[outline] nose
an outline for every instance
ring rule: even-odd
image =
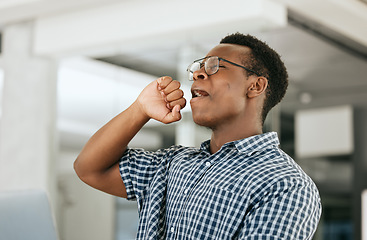
[[[198,70],[193,73],[193,80],[196,81],[200,79],[200,80],[204,80],[208,78],[208,76],[205,71],[204,68],[202,68]]]

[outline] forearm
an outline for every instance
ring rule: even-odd
[[[74,163],[74,168],[77,174],[84,182],[93,187],[102,191],[118,196],[127,197],[126,189],[120,175],[119,162],[128,144],[131,140],[151,118],[167,124],[181,119],[180,109],[185,106],[186,101],[183,97],[183,92],[179,89],[180,85],[178,81],[174,81],[169,77],[164,77],[152,82],[143,90],[135,102],[126,110],[115,117],[93,135],[86,144]]]
[[[138,104],[135,102],[134,104],[111,120],[93,135],[86,144],[77,158],[74,164],[75,170],[80,177],[91,174],[102,174],[107,171],[117,163],[126,149],[128,144],[141,128],[149,121],[149,117],[144,114],[140,109]]]

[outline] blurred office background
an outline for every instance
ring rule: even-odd
[[[129,106],[148,83],[160,76],[168,75],[181,81],[188,101],[191,97],[185,68],[195,59],[202,57],[226,35],[235,32],[250,33],[265,41],[280,53],[289,71],[290,83],[288,92],[283,102],[271,112],[265,125],[265,131],[277,131],[281,139],[282,148],[292,156],[313,179],[319,188],[323,205],[323,215],[314,240],[367,239],[366,206],[367,197],[363,193],[367,186],[367,0],[256,0],[199,0],[174,1],[170,0],[62,0],[0,0],[1,53],[0,58],[0,191],[27,189],[43,189],[48,193],[60,240],[117,240],[134,239],[138,216],[135,203],[113,197],[92,189],[79,180],[73,170],[73,162],[89,137],[111,118]],[[192,122],[189,103],[179,123],[165,125],[152,121],[134,138],[130,147],[141,147],[152,150],[176,144],[199,146],[200,142],[210,137],[208,130],[196,126]]]

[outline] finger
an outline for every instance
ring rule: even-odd
[[[173,101],[169,103],[167,103],[167,107],[170,109],[172,109],[176,106],[179,105],[182,110],[186,105],[186,99],[184,98],[180,98],[180,99]]]
[[[180,88],[181,85],[179,81],[175,80],[171,81],[164,89],[162,89],[165,94],[167,95],[172,92]]]
[[[168,76],[165,76],[157,79],[158,85],[158,89],[160,90],[164,89],[172,82],[172,78]]]
[[[178,89],[174,91],[165,96],[167,101],[169,102],[182,98],[184,96],[184,92],[180,89]]]

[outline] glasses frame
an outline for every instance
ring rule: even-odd
[[[219,61],[221,61],[221,60],[231,64],[235,66],[240,67],[244,69],[257,75],[257,76],[261,76],[262,75],[253,70],[238,64],[225,59],[217,56],[206,56],[208,57],[201,58],[194,61],[188,66],[187,71],[192,74],[196,71],[192,72],[190,69],[190,68],[193,64],[198,62],[200,63],[200,67],[198,70],[202,68],[204,63],[204,69],[205,73],[209,76],[216,74],[219,70]],[[214,57],[218,58],[218,66],[217,70],[213,73],[212,74],[208,74],[206,70],[206,66],[207,61],[203,63],[199,61],[203,61],[205,59],[212,58],[210,57]],[[191,80],[189,76],[189,80],[192,81],[194,81],[194,79]]]

